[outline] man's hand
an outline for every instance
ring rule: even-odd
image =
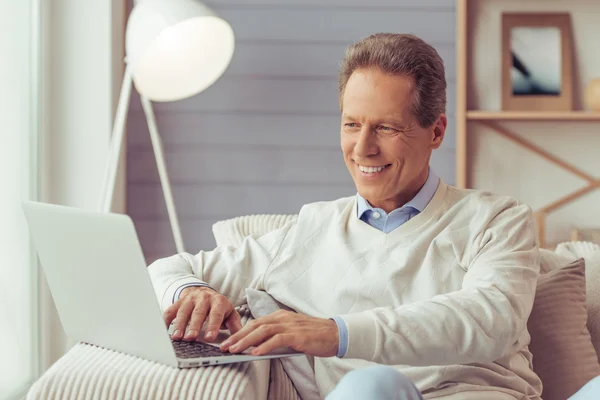
[[[175,340],[185,339],[183,340],[195,341],[198,337],[202,328],[206,320],[205,340],[212,340],[216,338],[219,330],[222,326],[228,329],[233,334],[237,332],[241,329],[241,319],[233,305],[226,297],[207,287],[188,287],[181,292],[179,300],[171,306],[164,312],[164,316],[167,326],[174,322],[173,332],[171,338]]]
[[[334,320],[311,317],[288,311],[281,310],[250,322],[220,345],[222,351],[228,350],[232,353],[239,353],[252,346],[258,346],[252,350],[252,355],[262,355],[280,347],[289,347],[297,351],[320,357],[331,357],[337,354],[339,343],[339,335],[337,325]]]

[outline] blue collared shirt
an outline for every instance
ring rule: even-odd
[[[388,214],[382,209],[378,208],[374,208],[361,196],[357,193],[357,204],[358,218],[367,223],[375,228],[387,233],[392,231],[400,226],[423,211],[429,203],[437,190],[439,183],[439,178],[430,168],[428,177],[424,185],[412,200],[401,207],[392,211]],[[339,342],[337,357],[343,357],[347,354],[349,340],[348,337],[348,327],[344,320],[340,317],[334,317],[333,319],[338,326]]]
[[[361,196],[357,193],[357,204],[358,218],[377,229],[387,233],[392,231],[400,226],[423,211],[429,203],[437,190],[440,179],[430,168],[428,178],[423,186],[413,199],[401,207],[392,211],[388,214],[382,209],[378,208],[374,208]],[[339,337],[339,344],[337,357],[344,357],[348,349],[348,329],[344,320],[340,317],[333,318],[338,327]],[[190,284],[186,284],[177,289],[174,295],[174,302],[177,301],[182,290],[190,286],[207,286],[209,285]]]

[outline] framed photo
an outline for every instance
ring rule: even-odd
[[[539,111],[571,111],[573,107],[573,64],[571,19],[569,13],[502,13],[502,110]]]

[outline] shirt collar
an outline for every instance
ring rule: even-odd
[[[422,212],[434,196],[439,184],[439,177],[435,174],[431,168],[429,170],[428,177],[425,183],[413,199],[401,207],[392,211],[393,212],[404,209],[409,208],[409,207],[415,209],[419,212]],[[375,208],[370,205],[367,200],[357,193],[357,202],[358,218],[361,218],[364,213],[369,210],[373,211]]]

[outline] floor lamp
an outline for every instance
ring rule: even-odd
[[[126,69],[116,112],[103,187],[101,209],[105,212],[111,211],[124,134],[125,122],[130,101],[132,82],[140,94],[142,106],[146,117],[168,215],[178,253],[185,251],[165,162],[163,148],[151,102],[177,101],[196,95],[212,85],[223,73],[231,61],[234,48],[234,35],[231,26],[202,3],[194,0],[139,0],[135,5],[127,22],[126,35]]]

